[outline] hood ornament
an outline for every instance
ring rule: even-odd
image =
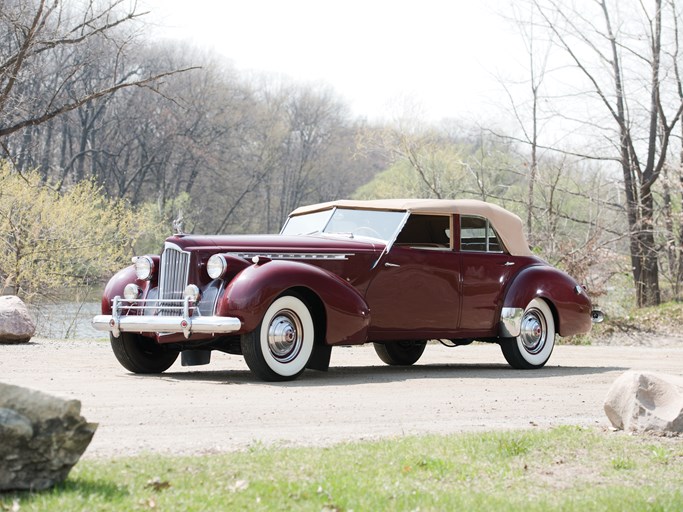
[[[183,226],[184,220],[182,213],[182,211],[179,211],[178,216],[179,217],[172,221],[173,232],[174,234],[179,235],[185,234],[183,230]]]

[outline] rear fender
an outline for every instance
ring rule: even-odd
[[[592,323],[591,316],[591,303],[585,291],[575,280],[565,273],[552,267],[538,265],[525,268],[517,274],[507,289],[502,308],[524,309],[534,298],[542,298],[548,303],[553,313],[557,332],[562,336],[569,336],[590,331]]]
[[[227,285],[216,306],[216,314],[222,316],[236,316],[242,321],[243,327],[242,332],[250,332],[257,328],[266,310],[277,297],[289,290],[317,297],[323,306],[325,327],[324,342],[329,345],[344,344],[360,344],[367,341],[367,331],[370,317],[368,305],[357,290],[336,275],[309,264],[284,260],[268,261],[253,265],[239,272]]]

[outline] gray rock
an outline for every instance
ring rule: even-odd
[[[36,325],[25,304],[21,299],[15,296],[0,296],[0,343],[24,343],[29,341],[35,332]]]
[[[17,490],[41,490],[49,488],[66,479],[70,470],[78,461],[90,442],[98,425],[87,422],[80,414],[80,400],[65,400],[43,393],[12,385],[0,383],[0,491]]]
[[[616,428],[629,431],[642,432],[649,431],[679,433],[683,432],[683,377],[658,373],[629,371],[620,376],[612,385],[607,395],[604,405],[605,412],[612,425]]]

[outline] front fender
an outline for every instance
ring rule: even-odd
[[[138,282],[134,267],[135,266],[131,265],[117,272],[108,282],[104,289],[101,304],[101,311],[103,315],[111,315],[112,311],[112,301],[115,296],[123,296],[123,290],[128,283]]]
[[[591,302],[585,291],[575,280],[565,273],[552,267],[539,265],[525,268],[517,274],[507,289],[502,308],[525,308],[533,298],[541,298],[547,301],[554,313],[557,332],[562,336],[569,336],[590,331],[592,325],[591,314]]]
[[[123,296],[123,292],[126,285],[130,283],[136,283],[142,291],[142,297],[146,297],[150,289],[158,285],[159,261],[159,256],[155,255],[149,256],[152,260],[155,270],[153,275],[151,281],[143,280],[139,280],[136,275],[134,265],[130,265],[117,272],[106,284],[101,302],[101,311],[103,315],[110,315],[112,311],[112,302],[115,296]]]
[[[329,345],[342,344],[359,344],[367,341],[367,331],[370,317],[368,305],[357,290],[336,275],[309,264],[293,261],[277,260],[250,266],[238,273],[227,285],[216,306],[216,314],[222,316],[234,316],[242,320],[243,332],[249,332],[257,328],[266,310],[275,299],[287,290],[296,289],[303,289],[319,298],[323,305],[325,316],[325,343]]]

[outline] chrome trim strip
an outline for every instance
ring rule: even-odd
[[[330,215],[327,220],[327,221],[324,226],[320,231],[320,232],[324,233],[326,228],[327,228],[331,221],[332,217],[334,217],[335,214],[338,208],[336,205],[332,210]]]
[[[524,308],[503,307],[501,312],[500,325],[500,336],[505,338],[512,337],[517,337],[521,331],[521,323],[524,312]]]
[[[211,310],[213,314],[214,312],[215,314],[218,302],[218,301],[221,296],[222,292],[226,285],[225,280],[221,280],[220,284],[213,302]]]
[[[348,260],[350,256],[354,256],[354,253],[274,253],[252,252],[246,252],[242,253],[232,253],[234,256],[249,260],[254,257],[258,256],[271,259],[272,260],[278,259],[285,260]]]

